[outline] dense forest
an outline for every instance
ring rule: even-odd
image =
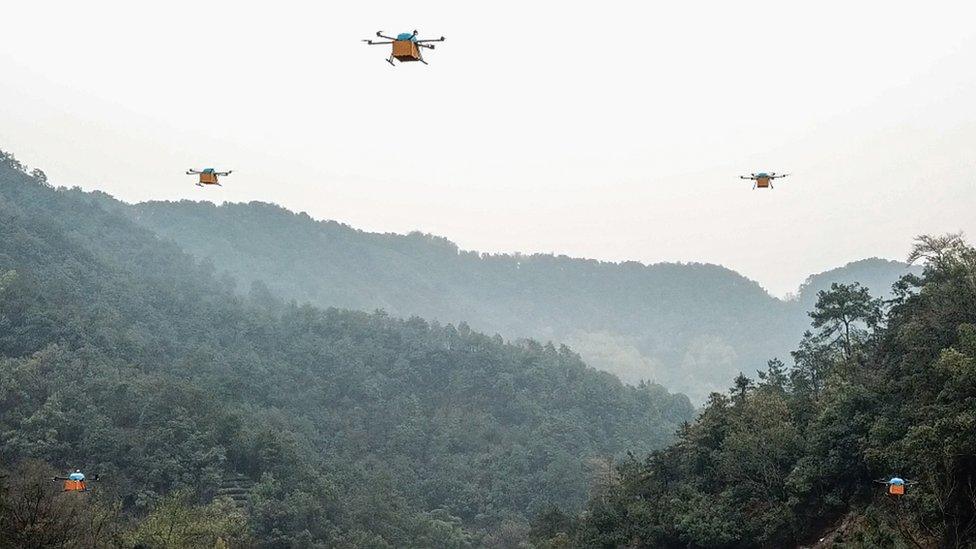
[[[453,323],[465,321],[475,329],[508,337],[531,337],[566,342],[590,364],[634,384],[645,378],[689,395],[698,404],[712,391],[722,390],[739,371],[749,371],[773,356],[785,359],[806,326],[806,314],[819,291],[833,283],[860,282],[879,295],[908,270],[906,264],[876,259],[861,261],[809,278],[792,301],[773,298],[756,283],[721,266],[702,264],[668,264],[612,263],[548,255],[491,255],[461,250],[447,239],[416,233],[408,235],[366,233],[332,221],[320,221],[265,203],[215,205],[204,202],[153,202],[129,206],[102,195],[105,207],[120,212],[199,258],[211,260],[217,270],[231,272],[245,293],[253,281],[263,281],[275,295],[301,302],[369,311],[381,309],[400,317],[418,316]]]
[[[742,294],[686,296],[664,281],[688,271],[728,294],[728,272],[713,266],[610,264],[551,257],[478,256],[427,236],[368,235],[261,204],[216,207],[197,203],[126,205],[102,194],[54,187],[6,153],[0,153],[0,542],[2,547],[657,547],[972,547],[976,540],[976,251],[959,236],[920,237],[909,260],[925,269],[871,259],[810,278],[793,301],[776,301],[740,276]],[[565,345],[483,334],[463,322],[444,323],[408,315],[406,300],[369,312],[302,304],[333,299],[295,294],[315,287],[286,288],[300,276],[274,277],[267,258],[242,279],[244,253],[185,252],[173,229],[156,231],[167,212],[200,211],[205,219],[236,214],[250,221],[255,210],[362,239],[335,246],[319,263],[292,258],[297,270],[335,263],[317,276],[348,290],[359,272],[360,301],[336,303],[354,309],[391,293],[369,276],[398,277],[372,250],[357,259],[354,246],[386,241],[417,291],[404,293],[418,307],[458,306],[458,316],[479,310],[485,265],[517,271],[536,292],[553,270],[568,272],[541,297],[522,293],[525,318],[553,327],[554,313],[584,303],[599,322],[585,328],[624,341],[608,311],[600,321],[596,296],[573,302],[556,294],[575,284],[624,299],[614,284],[633,283],[644,292],[661,281],[661,307],[707,299],[734,301],[716,326],[747,311],[762,326],[794,322],[792,308],[809,310],[787,363],[771,354],[726,379],[727,390],[712,392],[698,415],[687,398],[650,383],[624,385],[613,375],[593,369]],[[100,477],[89,494],[62,494],[50,479],[76,466]],[[910,479],[908,495],[893,499],[877,481],[894,476]],[[663,311],[641,316],[637,306],[618,303],[632,322],[663,322]],[[705,301],[679,324],[687,331],[708,307]],[[742,295],[773,304],[768,317]],[[436,273],[434,285],[420,283],[424,268]],[[427,257],[431,243],[444,247],[443,257]],[[349,272],[346,261],[376,261]],[[511,273],[490,280],[506,289]],[[436,284],[450,286],[440,304]],[[906,273],[885,291],[894,272]]]
[[[625,385],[612,375],[592,369],[566,346],[483,335],[466,326],[281,301],[265,284],[255,283],[239,293],[239,283],[108,206],[105,196],[51,187],[39,170],[28,174],[12,155],[0,154],[0,533],[0,546],[37,547],[201,547],[255,545],[265,547],[512,547],[525,542],[530,518],[554,505],[576,512],[585,504],[592,479],[604,474],[616,456],[662,448],[695,412],[688,399],[652,384]],[[60,495],[50,478],[76,466],[101,476],[92,493]],[[222,497],[246,492],[246,498]]]
[[[812,325],[793,354],[794,368],[773,360],[753,378],[740,374],[727,394],[712,394],[701,417],[681,430],[675,444],[646,456],[634,453],[608,476],[580,515],[553,507],[537,517],[532,534],[538,547],[788,547],[815,543],[822,547],[871,547],[960,548],[976,546],[976,251],[957,235],[919,238],[910,259],[926,263],[922,276],[908,275],[895,285],[893,298],[883,302],[856,284],[836,284],[819,292],[810,316]],[[910,482],[905,496],[889,497],[877,480],[903,476]]]

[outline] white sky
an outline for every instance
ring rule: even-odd
[[[714,262],[736,269],[779,295],[795,289],[806,275],[871,255],[903,259],[915,234],[963,230],[976,237],[976,3],[970,2],[577,2],[292,2],[144,2],[10,2],[0,12],[0,147],[45,170],[55,184],[103,190],[129,202],[153,199],[263,200],[372,231],[425,231],[448,237],[465,249],[556,253],[612,260]],[[385,64],[386,48],[359,43],[379,29],[393,33],[416,29],[448,40],[427,56],[431,66]],[[223,188],[197,188],[183,171],[192,166],[235,170]],[[794,173],[771,191],[754,191],[736,175],[762,170]]]

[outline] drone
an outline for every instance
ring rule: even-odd
[[[760,188],[773,188],[772,184],[772,180],[788,176],[790,174],[778,174],[775,172],[762,172],[758,173],[753,173],[748,176],[740,176],[740,179],[746,179],[754,181],[753,189]]]
[[[86,492],[90,490],[87,484],[86,476],[79,469],[75,469],[75,471],[71,473],[66,477],[61,477],[57,476],[52,478],[53,482],[63,481],[63,492]],[[91,477],[90,481],[97,481],[99,477],[97,474]]]
[[[216,185],[220,186],[218,179],[219,176],[229,176],[233,171],[219,172],[212,168],[207,168],[201,171],[190,168],[186,173],[188,175],[199,175],[199,179],[196,185],[202,187],[205,185]]]
[[[888,479],[881,479],[874,481],[877,483],[886,485],[886,492],[889,496],[898,497],[902,496],[906,494],[907,486],[913,484],[917,484],[917,482],[903,479],[899,477],[892,477]]]
[[[382,31],[377,31],[376,36],[385,39],[385,41],[374,41],[370,39],[362,40],[369,45],[379,45],[392,44],[392,51],[391,56],[385,60],[395,66],[394,59],[403,62],[411,62],[418,61],[426,65],[428,64],[423,58],[421,49],[425,48],[433,50],[435,46],[429,42],[443,42],[446,38],[442,36],[437,39],[429,39],[421,40],[417,38],[418,32],[419,31],[415,30],[411,33],[401,33],[394,37],[384,35]]]

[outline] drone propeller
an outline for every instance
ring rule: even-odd
[[[86,477],[84,480],[87,481],[99,481],[99,474],[94,474]],[[68,480],[73,480],[69,477],[63,476],[54,476],[51,481]]]
[[[445,37],[441,36],[440,38],[434,39],[417,40],[416,42],[418,43],[435,42],[441,42],[445,41]]]
[[[885,478],[874,480],[874,482],[881,484],[890,484],[894,477],[890,478]],[[919,481],[905,479],[901,479],[902,483],[906,485],[913,484],[919,484]]]

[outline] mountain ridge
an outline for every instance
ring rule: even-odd
[[[136,222],[240,280],[242,292],[250,283],[261,281],[280,297],[321,305],[366,310],[381,309],[397,316],[415,316],[447,322],[465,322],[478,330],[511,338],[530,337],[565,342],[581,353],[588,362],[633,384],[645,378],[703,401],[709,392],[724,390],[735,373],[760,369],[769,358],[787,359],[792,345],[809,325],[806,314],[818,291],[833,281],[849,281],[848,270],[872,271],[872,291],[885,294],[893,281],[911,271],[903,263],[871,258],[809,276],[792,301],[771,296],[760,284],[725,266],[707,263],[651,263],[606,261],[549,254],[492,254],[463,250],[447,238],[416,232],[405,234],[367,232],[333,220],[320,220],[265,202],[215,204],[204,201],[158,201],[128,204],[105,198]]]

